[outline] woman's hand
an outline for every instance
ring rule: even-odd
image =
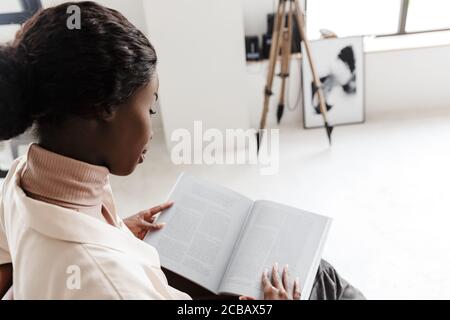
[[[299,280],[297,277],[291,286],[290,282],[288,268],[287,264],[283,270],[281,280],[278,273],[278,265],[276,262],[272,269],[272,282],[270,281],[267,268],[264,272],[262,276],[262,285],[264,293],[264,300],[299,300],[301,296],[300,289]],[[239,297],[240,300],[253,300],[256,298],[244,296]]]
[[[164,227],[164,223],[155,223],[155,215],[169,208],[174,204],[170,201],[157,206],[147,210],[142,211],[135,215],[129,217],[123,220],[123,221],[134,235],[139,239],[143,240],[147,232],[157,231]]]
[[[5,294],[10,291],[12,292],[11,288],[13,281],[13,268],[11,263],[8,264],[4,264],[0,265],[0,301]]]

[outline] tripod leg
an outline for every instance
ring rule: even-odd
[[[281,92],[277,112],[277,122],[280,123],[282,117],[284,112],[285,106],[285,97],[287,81],[290,71],[290,65],[292,48],[293,22],[292,24],[293,16],[293,11],[294,7],[293,5],[293,1],[288,1],[290,2],[289,6],[288,17],[288,25],[286,29],[285,27],[283,33],[282,56],[281,69],[280,76],[282,80],[281,85]]]
[[[259,130],[256,135],[257,139],[257,149],[259,150],[261,139],[262,141],[262,131],[266,125],[267,115],[269,106],[270,98],[272,94],[272,88],[275,69],[276,64],[278,57],[280,49],[281,35],[281,28],[284,23],[285,10],[286,0],[280,0],[275,18],[274,27],[272,35],[272,41],[270,53],[269,64],[269,69],[265,88],[264,97],[264,102],[263,109],[260,122]]]
[[[304,30],[304,26],[305,24],[303,14],[300,5],[297,0],[295,0],[296,13],[295,17],[296,17],[300,35],[303,42],[304,42],[306,53],[312,73],[313,77],[314,85],[317,89],[316,93],[318,96],[320,112],[321,112],[326,130],[330,145],[331,145],[331,134],[334,128],[328,124],[327,118],[327,114],[325,99],[323,92],[322,85],[315,66],[311,52],[310,44],[305,31]]]

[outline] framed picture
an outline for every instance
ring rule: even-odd
[[[333,126],[360,123],[364,122],[365,117],[364,96],[364,70],[363,37],[348,37],[346,38],[323,39],[310,42],[312,55],[317,71],[319,77],[321,81],[326,102],[327,118],[329,124]],[[305,55],[302,60],[303,80],[303,94],[304,128],[310,128],[323,127],[324,123],[320,110],[318,97],[316,93],[316,89],[313,83],[313,77],[308,59]],[[306,53],[304,47],[302,51]]]

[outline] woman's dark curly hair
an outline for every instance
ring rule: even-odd
[[[25,23],[10,45],[0,47],[0,140],[10,139],[24,132],[36,122],[39,129],[61,125],[67,117],[95,117],[111,110],[127,101],[139,87],[147,84],[151,79],[156,67],[157,57],[153,47],[145,36],[123,16],[119,12],[102,6],[93,2],[73,2],[42,10]],[[70,30],[67,26],[68,13],[67,8],[73,4],[80,8],[81,28]]]

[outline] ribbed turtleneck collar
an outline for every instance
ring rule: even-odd
[[[43,148],[36,144],[32,144],[28,151],[27,156],[26,166],[22,174],[21,182],[21,186],[30,197],[43,201],[80,211],[95,212],[101,213],[102,200],[108,180],[109,171],[106,167],[93,165],[86,163],[54,153]]]

